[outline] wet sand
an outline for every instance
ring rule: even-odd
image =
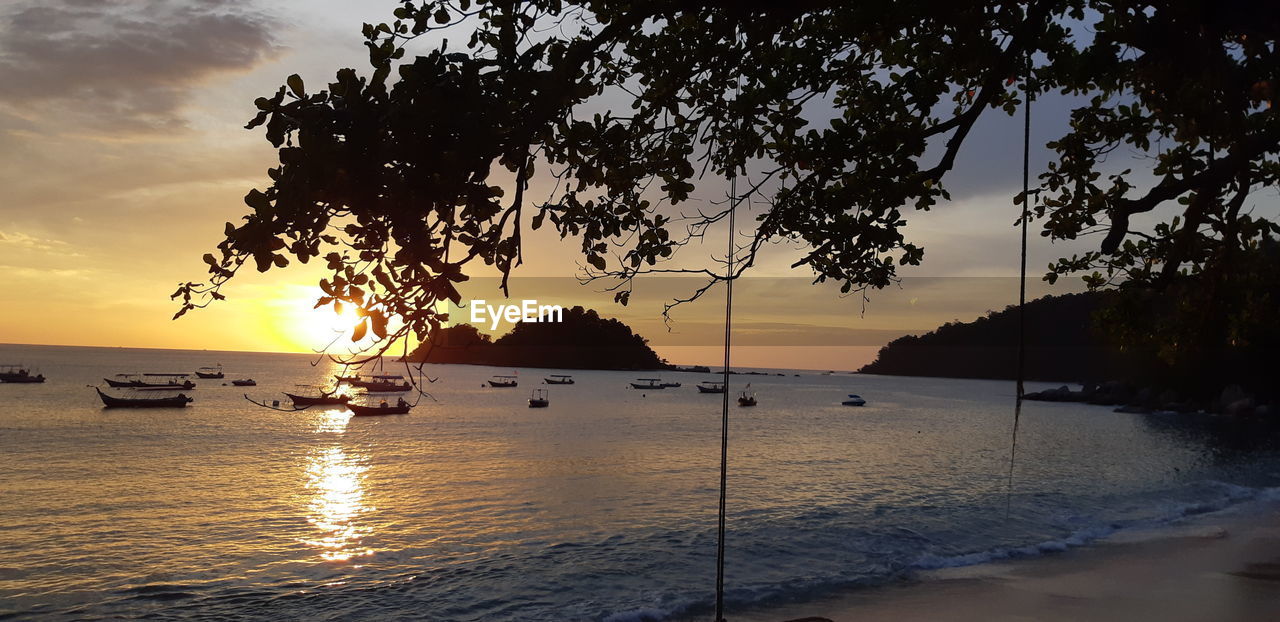
[[[774,622],[811,617],[827,618],[836,622],[876,620],[1040,621],[1079,620],[1102,621],[1280,621],[1280,507],[1273,505],[1154,531],[1123,533],[1085,547],[1043,557],[921,573],[915,581],[857,591],[804,604],[786,605],[726,616],[730,622]]]

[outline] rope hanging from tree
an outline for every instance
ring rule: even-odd
[[[1025,314],[1027,255],[1027,246],[1029,187],[1029,157],[1031,108],[1034,92],[1031,86],[1032,58],[1027,53],[1023,87],[1025,99],[1024,106],[1021,212],[1019,221],[1021,232],[1018,316],[1018,349],[1016,373],[1016,392],[1014,416],[1012,430],[1006,498],[1006,519],[1010,514],[1017,439],[1024,394],[1025,360],[1026,356],[1026,318]]]

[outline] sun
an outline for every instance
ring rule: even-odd
[[[340,313],[335,311],[331,304],[315,308],[315,298],[301,298],[295,303],[294,324],[294,331],[298,339],[310,349],[325,348],[329,343],[344,342],[349,343],[351,330],[361,319],[352,305],[345,305]]]

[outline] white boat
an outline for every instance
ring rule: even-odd
[[[866,400],[855,394],[849,394],[847,399],[840,404],[847,406],[862,406],[866,404]]]
[[[549,406],[549,400],[548,391],[545,389],[536,389],[532,394],[529,400],[529,408],[544,408]]]

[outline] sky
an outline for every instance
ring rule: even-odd
[[[312,310],[321,267],[295,265],[263,275],[245,270],[224,291],[229,300],[170,321],[178,306],[167,298],[180,282],[204,280],[203,256],[220,242],[223,226],[246,212],[241,198],[250,188],[264,188],[276,154],[259,130],[244,130],[256,97],[270,94],[293,72],[311,84],[328,81],[339,67],[367,67],[359,25],[389,20],[395,1],[205,0],[196,3],[161,0],[15,0],[0,7],[0,158],[0,343],[17,343],[302,352],[325,346],[336,322],[331,312]],[[928,213],[908,214],[908,235],[925,247],[925,265],[906,270],[901,286],[872,294],[869,302],[810,284],[809,276],[787,269],[798,249],[771,248],[735,297],[741,365],[853,370],[873,357],[876,347],[901,334],[925,332],[948,320],[967,320],[1016,302],[1018,242],[1012,198],[1020,186],[1020,117],[984,116],[946,183],[955,200]],[[574,243],[564,243],[546,227],[529,238],[513,296],[566,306],[582,304],[623,320],[650,339],[659,353],[678,363],[714,363],[722,329],[723,299],[718,289],[699,302],[677,308],[669,325],[661,319],[662,303],[698,285],[688,280],[652,280],[626,309],[614,305],[598,284],[580,285],[573,277],[582,263]],[[1073,280],[1052,288],[1038,280],[1048,262],[1089,246],[1053,246],[1033,233],[1029,265],[1031,295],[1080,290]],[[1063,133],[1070,100],[1049,98],[1037,105],[1033,133],[1040,142]],[[493,301],[501,296],[491,280],[480,279],[464,294]],[[699,189],[698,200],[719,200],[724,191],[713,186]],[[722,252],[722,240],[709,247],[684,249],[707,256]],[[1033,172],[1045,153],[1033,151]]]

